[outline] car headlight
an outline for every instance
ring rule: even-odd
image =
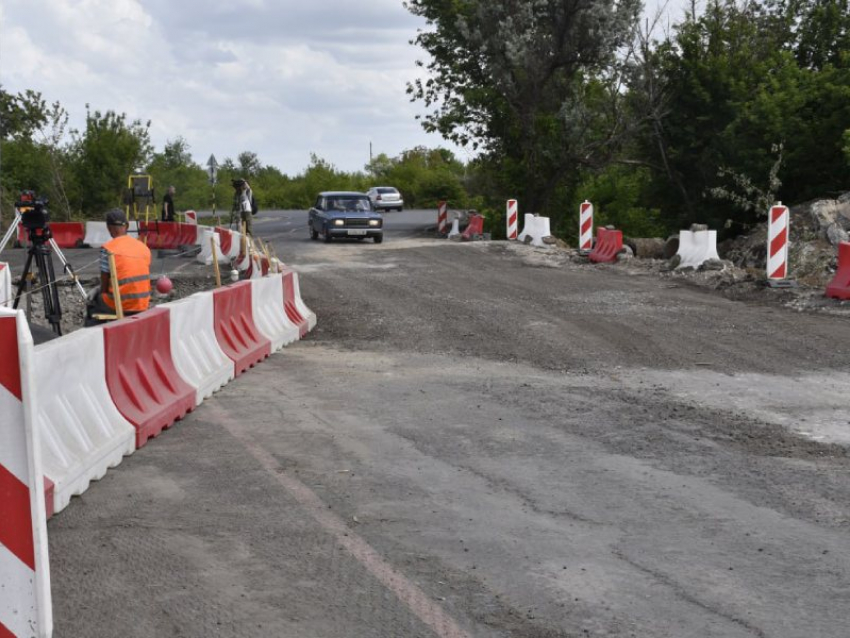
[[[345,222],[344,221],[343,219],[337,219],[333,222],[335,226],[343,226]]]
[[[369,219],[369,226],[372,227],[377,227],[381,224],[380,220],[375,219],[371,219],[370,221]]]

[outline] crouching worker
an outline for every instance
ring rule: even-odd
[[[114,316],[116,312],[116,304],[111,285],[109,256],[113,254],[121,303],[124,316],[133,315],[148,309],[151,295],[150,273],[151,259],[151,252],[144,243],[128,235],[128,226],[125,213],[120,209],[112,209],[107,214],[106,219],[107,227],[112,239],[102,246],[100,264],[100,286],[91,293],[87,307],[86,326],[90,326],[105,323],[108,319],[97,318],[96,315]]]

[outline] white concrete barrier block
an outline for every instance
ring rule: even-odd
[[[317,317],[315,313],[306,306],[301,296],[300,289],[300,282],[299,273],[293,273],[294,295],[296,307],[300,315],[306,319],[308,323],[308,331],[312,331],[317,324]]]
[[[14,294],[15,292],[12,286],[11,269],[8,263],[0,263],[0,307],[12,308],[14,301]]]
[[[214,310],[213,293],[209,291],[194,294],[186,298],[161,305],[169,309],[171,350],[176,369],[182,378],[196,389],[196,404],[200,405],[203,400],[228,383],[235,375],[234,362],[220,349],[214,328]]]
[[[299,328],[289,320],[285,312],[284,301],[283,276],[279,274],[270,274],[269,276],[252,280],[252,308],[255,324],[262,334],[272,342],[272,350],[276,351],[285,345],[297,341],[300,337]]]
[[[203,234],[203,239],[201,243],[201,251],[196,258],[199,262],[209,266],[213,264],[213,247],[210,240],[214,241],[217,255],[220,265],[225,261],[226,256],[221,250],[220,237],[218,233],[211,229],[204,229]]]
[[[135,428],[121,414],[113,403],[106,383],[105,368],[105,349],[102,328],[93,326],[34,347],[34,356],[37,384],[35,389],[36,401],[35,422],[40,434],[44,472],[54,483],[54,511],[59,512],[69,504],[71,497],[85,492],[91,481],[98,480],[135,450]]]
[[[717,233],[713,229],[704,231],[680,231],[679,238],[679,247],[677,254],[681,259],[676,269],[689,268],[697,269],[707,260],[719,260],[717,249]]]
[[[524,242],[526,237],[529,236],[530,232],[535,225],[534,218],[536,217],[531,213],[524,214],[523,229],[519,235],[517,239],[520,242]]]

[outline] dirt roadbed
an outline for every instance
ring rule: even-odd
[[[846,406],[850,326],[845,317],[791,310],[777,303],[739,300],[630,267],[596,267],[577,263],[567,254],[495,242],[466,245],[414,238],[376,246],[297,244],[291,262],[301,273],[301,294],[320,319],[313,334],[242,376],[115,470],[49,524],[57,636],[310,636],[320,637],[469,636],[541,638],[597,636],[646,638],[833,637],[845,635],[850,596],[850,419]]]

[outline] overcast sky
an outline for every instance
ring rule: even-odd
[[[151,138],[157,150],[177,135],[187,139],[196,162],[204,163],[212,152],[220,161],[246,150],[257,152],[261,161],[293,174],[305,169],[313,152],[344,170],[360,170],[368,162],[370,141],[376,154],[383,152],[391,156],[418,145],[451,147],[438,136],[425,134],[414,115],[424,110],[405,95],[406,83],[422,72],[413,63],[423,54],[408,42],[424,24],[405,10],[400,0],[48,0],[0,0],[0,84],[12,94],[28,88],[40,91],[49,102],[59,100],[71,116],[72,127],[84,124],[86,103],[96,110],[114,110],[151,123]]]

